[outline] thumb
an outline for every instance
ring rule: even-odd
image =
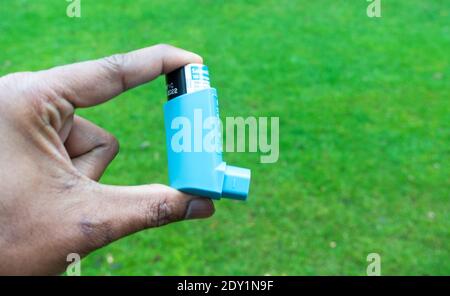
[[[158,227],[170,223],[182,220],[205,218],[212,216],[214,212],[214,205],[210,199],[188,195],[167,186],[158,184],[138,186],[117,186],[103,185],[97,183],[91,190],[90,195],[93,197],[87,202],[89,209],[89,219],[83,218],[80,224],[81,232],[87,245],[87,249],[96,249],[120,238],[138,231],[149,228]]]

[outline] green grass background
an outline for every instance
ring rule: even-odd
[[[179,223],[133,235],[112,244],[90,255],[82,262],[82,273],[86,275],[250,275],[365,275],[367,253],[378,252],[382,259],[382,274],[433,275],[450,274],[450,172],[449,168],[450,120],[450,6],[447,0],[382,0],[382,19],[373,19],[366,17],[366,0],[317,0],[313,1],[267,0],[260,1],[164,0],[156,1],[82,0],[82,19],[71,19],[66,16],[67,2],[62,0],[0,0],[0,74],[26,70],[35,70],[127,51],[158,43],[168,43],[200,53],[210,68],[213,84],[219,91],[222,116],[280,116],[280,158],[276,164],[259,164],[259,153],[227,153],[224,158],[229,162],[252,169],[253,177],[249,202],[216,201],[216,215],[208,220]],[[115,134],[121,143],[121,152],[103,177],[102,182],[115,184],[167,183],[167,176],[162,106],[165,101],[164,79],[160,79],[131,91],[104,105],[77,112]]]

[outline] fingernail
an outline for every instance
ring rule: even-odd
[[[214,212],[214,207],[212,201],[208,199],[204,198],[197,198],[190,201],[186,212],[185,219],[194,219],[205,218],[211,216]]]

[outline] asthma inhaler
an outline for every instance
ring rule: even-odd
[[[216,88],[210,88],[209,72],[207,66],[200,64],[189,64],[166,75],[168,101],[164,104],[164,115],[168,161],[169,181],[170,186],[186,193],[217,199],[224,197],[239,200],[246,200],[248,195],[250,182],[250,170],[243,168],[227,165],[222,158],[222,137],[219,116],[218,100]]]

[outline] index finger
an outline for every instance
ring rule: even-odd
[[[76,107],[87,107],[99,104],[116,96],[129,89],[152,80],[161,74],[165,74],[175,69],[190,63],[203,63],[202,58],[198,55],[194,53],[168,45],[160,44],[130,52],[125,54],[119,54],[96,60],[83,62],[57,67],[38,73],[44,76],[53,89],[59,93],[69,101]]]

